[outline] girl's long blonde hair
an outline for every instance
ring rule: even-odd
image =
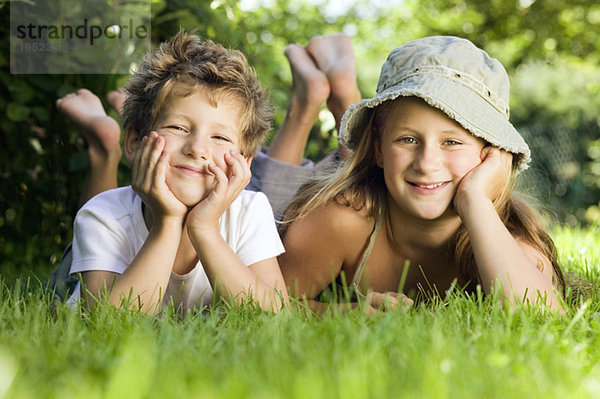
[[[388,197],[382,169],[377,165],[375,157],[375,146],[384,122],[388,101],[373,110],[369,123],[353,155],[336,169],[323,172],[318,174],[300,188],[284,214],[280,231],[283,237],[290,223],[333,201],[363,212],[367,216],[375,220],[388,214]],[[553,284],[560,293],[565,295],[565,278],[557,260],[556,248],[551,238],[544,228],[540,214],[524,196],[514,191],[514,177],[507,185],[501,195],[493,200],[496,211],[511,234],[535,248],[549,259],[553,268]],[[480,279],[477,266],[467,230],[462,224],[455,234],[453,255],[455,264],[468,281],[480,283]]]

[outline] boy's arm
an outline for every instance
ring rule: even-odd
[[[238,305],[251,298],[264,310],[278,312],[288,301],[287,291],[280,272],[278,263],[275,257],[259,261],[247,267],[227,244],[218,231],[211,231],[207,230],[194,236],[193,242],[205,271],[216,294],[233,298]]]
[[[93,307],[97,298],[107,292],[109,301],[119,307],[125,301],[131,308],[155,314],[160,308],[160,304],[168,283],[179,242],[176,238],[181,236],[182,230],[181,223],[166,224],[151,230],[144,244],[132,262],[122,274],[102,271],[90,271],[82,273],[82,278],[86,301],[84,302],[87,307]]]
[[[484,149],[485,155],[483,162],[464,177],[459,186],[454,202],[469,235],[484,290],[488,294],[492,288],[501,286],[504,297],[513,302],[528,301],[532,303],[544,303],[555,309],[562,309],[552,282],[553,269],[550,260],[537,250],[513,237],[497,214],[491,199],[504,184],[507,180],[512,159],[510,153],[491,146]]]
[[[214,174],[216,183],[209,196],[190,210],[186,220],[189,237],[215,291],[233,297],[238,304],[248,298],[254,299],[263,309],[277,311],[288,301],[287,292],[275,257],[260,260],[247,267],[230,247],[220,233],[219,228],[219,220],[221,216],[239,195],[250,179],[249,160],[245,159],[239,154],[235,152],[225,154],[225,162],[228,168],[227,173],[215,165],[210,165],[210,171]]]
[[[165,180],[165,171],[168,160],[163,152],[165,141],[154,132],[143,139],[134,157],[132,176],[132,187],[144,201],[145,211],[151,214],[152,224],[148,236],[139,252],[121,275],[112,276],[92,271],[83,273],[82,277],[86,289],[97,298],[107,287],[110,302],[116,305],[121,305],[123,300],[130,298],[134,300],[128,305],[145,312],[158,312],[163,294],[168,284],[172,268],[181,239],[187,207],[176,199],[167,186]]]

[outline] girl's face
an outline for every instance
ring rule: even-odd
[[[457,188],[462,178],[471,170],[482,162],[481,153],[486,141],[474,136],[441,111],[426,104],[423,100],[412,97],[402,97],[386,105],[383,123],[379,130],[379,137],[375,145],[377,163],[383,170],[385,181],[389,194],[400,211],[421,219],[432,220],[445,216],[456,216],[451,205]]]

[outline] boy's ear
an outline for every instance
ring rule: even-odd
[[[246,161],[248,165],[248,167],[250,167],[253,159],[253,157],[245,157]]]
[[[126,158],[129,162],[133,162],[134,156],[137,149],[141,141],[141,137],[132,127],[128,127],[125,132],[124,143],[124,154]]]

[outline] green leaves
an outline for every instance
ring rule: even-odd
[[[28,107],[20,104],[14,103],[9,103],[6,109],[6,115],[11,121],[16,122],[20,122],[26,119],[32,110]]]
[[[544,179],[561,184],[545,193],[559,192],[545,202],[558,209],[562,219],[584,220],[585,209],[599,204],[600,188],[599,159],[588,156],[587,145],[596,146],[599,135],[600,80],[598,76],[600,59],[600,7],[595,0],[512,0],[508,1],[452,0],[419,0],[376,2],[361,0],[346,3],[339,11],[314,0],[281,0],[249,2],[234,0],[201,1],[183,0],[152,0],[152,40],[155,46],[173,35],[181,27],[244,52],[270,94],[276,110],[274,133],[285,117],[292,86],[290,68],[282,50],[289,43],[305,44],[312,36],[343,31],[353,36],[359,84],[364,97],[373,96],[380,68],[390,50],[408,41],[425,35],[446,34],[467,37],[505,63],[513,82],[512,119],[518,126],[546,125],[540,131],[558,132],[551,127],[559,121],[572,133],[574,153],[580,155],[577,166],[585,177],[559,182],[553,175]],[[125,75],[10,75],[8,71],[9,41],[9,7],[0,8],[0,79],[0,210],[13,209],[18,216],[10,223],[0,223],[0,259],[3,264],[24,266],[24,253],[39,264],[51,268],[50,260],[60,256],[63,247],[70,239],[72,218],[77,209],[79,195],[87,167],[85,144],[76,128],[55,110],[55,99],[84,86],[103,98],[107,92],[123,85],[129,77]],[[305,155],[318,160],[337,145],[336,133],[327,117],[322,117],[313,129]],[[120,182],[125,185],[129,180],[128,164],[120,166]],[[562,148],[546,148],[545,153],[557,154]],[[541,152],[533,154],[538,160]],[[26,193],[18,187],[27,187]]]

